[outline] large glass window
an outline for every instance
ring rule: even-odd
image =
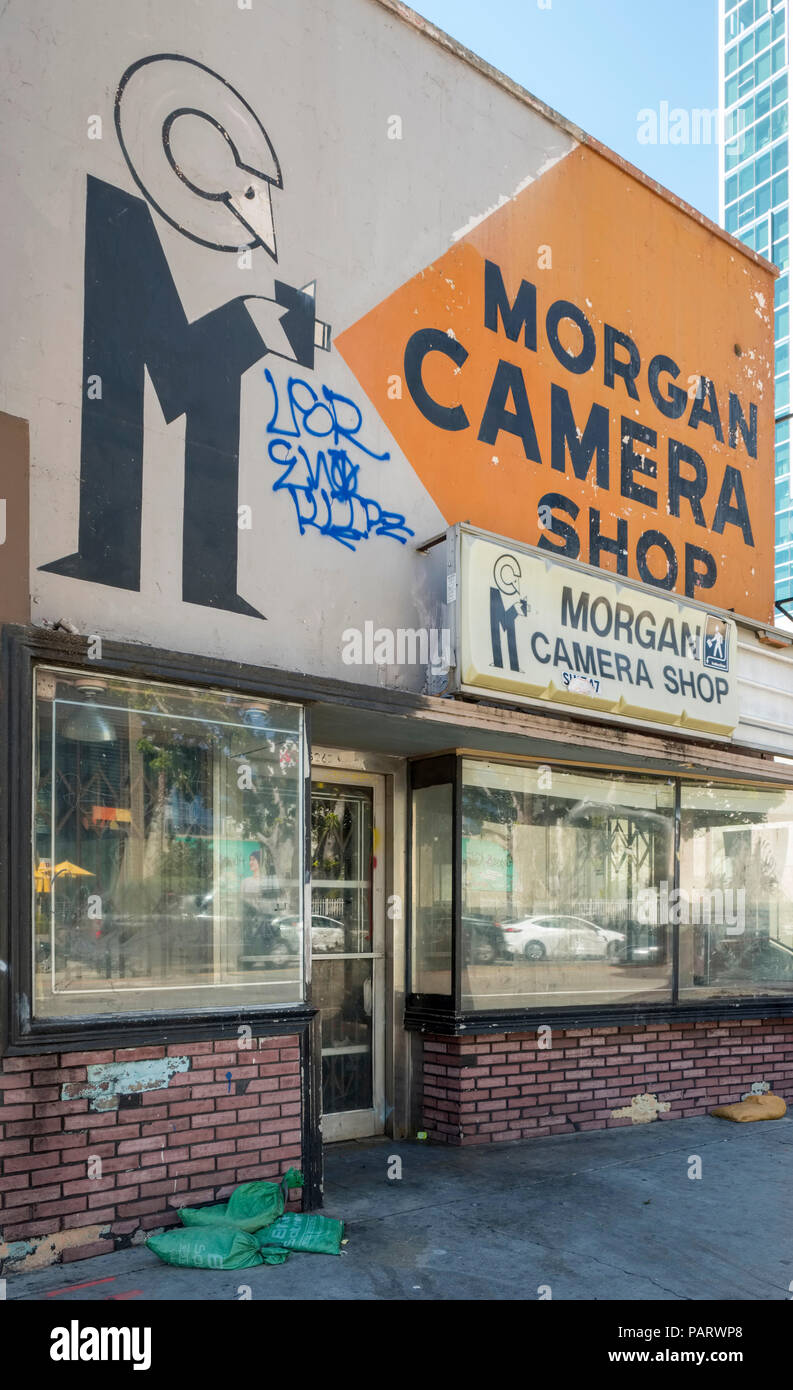
[[[453,865],[453,785],[449,782],[415,789],[413,797],[412,882],[412,915],[411,988],[414,993],[452,995]]]
[[[668,923],[653,921],[647,898],[671,888],[675,789],[671,782],[563,771],[544,766],[525,768],[466,759],[463,763],[462,820],[462,1008],[483,1008],[587,1005],[671,1000],[672,977],[671,935]]]
[[[522,766],[463,755],[414,767],[413,838],[413,993],[458,997],[462,1013],[555,1009],[642,1008],[691,1003],[692,999],[793,996],[793,789],[696,783],[676,778],[538,765]],[[457,943],[456,978],[452,966],[455,931]],[[679,853],[676,870],[674,848],[677,823]]]
[[[793,993],[793,791],[712,786],[683,786],[681,806],[680,983],[681,995],[725,996]]]
[[[302,820],[303,816],[302,713],[298,706],[269,703],[218,691],[193,690],[106,675],[39,667],[35,674],[36,773],[34,819],[34,937],[35,1013],[42,1018],[299,1002],[303,997]]]

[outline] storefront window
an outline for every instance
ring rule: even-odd
[[[453,789],[451,782],[417,789],[413,794],[413,815],[412,874],[413,878],[412,991],[419,994],[452,995],[453,873]]]
[[[789,994],[793,989],[793,791],[684,784],[681,795],[681,836],[680,895],[672,909],[680,923],[680,995],[711,996]]]
[[[525,768],[464,759],[462,799],[462,1008],[483,1009],[671,1001],[672,944],[670,924],[654,921],[647,905],[673,880],[674,787],[670,781],[564,772],[545,766]]]
[[[302,822],[303,818],[302,711],[295,706],[254,701],[248,697],[41,667],[35,672],[36,742],[33,893],[35,1014],[45,1018],[292,1003],[303,1000]]]

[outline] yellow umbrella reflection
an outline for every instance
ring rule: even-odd
[[[34,872],[35,893],[48,893],[50,889],[51,876],[52,870],[48,860],[41,860]]]
[[[34,872],[35,893],[47,893],[51,892],[52,882],[58,877],[96,876],[93,872],[85,869],[69,861],[63,861],[53,870],[48,860],[41,860]]]

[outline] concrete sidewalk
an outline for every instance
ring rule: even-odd
[[[323,1300],[537,1300],[539,1286],[550,1286],[553,1300],[788,1300],[793,1272],[793,1119],[743,1125],[704,1117],[510,1144],[457,1149],[387,1139],[331,1146],[326,1152],[325,1213],[345,1219],[348,1242],[341,1258],[294,1254],[285,1265],[226,1272],[182,1270],[166,1266],[144,1247],[8,1278],[7,1297],[12,1300],[230,1300],[248,1285],[252,1299]],[[401,1158],[402,1179],[388,1177],[392,1156]],[[702,1178],[688,1177],[692,1155],[701,1158]]]

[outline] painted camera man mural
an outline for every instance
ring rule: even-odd
[[[252,108],[228,82],[200,62],[174,55],[153,55],[133,64],[123,75],[116,94],[115,121],[119,142],[141,198],[89,175],[86,202],[83,382],[78,551],[42,567],[63,575],[132,590],[140,589],[144,424],[144,377],[147,370],[167,423],[186,416],[182,592],[184,601],[258,617],[263,616],[237,593],[240,384],[243,373],[269,353],[311,370],[316,349],[330,349],[330,327],[316,318],[314,284],[298,288],[275,279],[271,294],[244,294],[189,322],[157,233],[152,208],[183,236],[209,250],[249,257],[261,252],[278,261],[272,190],[283,188],[281,168],[270,138]]]

